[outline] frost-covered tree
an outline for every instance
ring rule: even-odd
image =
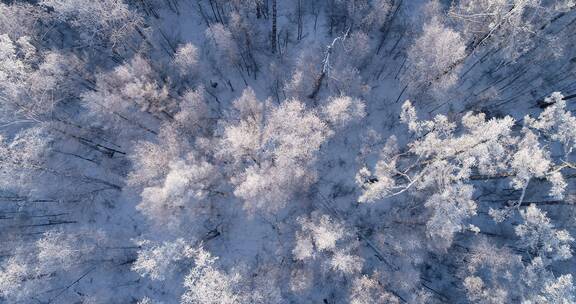
[[[68,202],[90,201],[100,194],[105,195],[109,192],[120,190],[116,176],[99,172],[86,172],[80,169],[68,159],[56,157],[55,152],[52,148],[56,143],[56,137],[46,127],[40,126],[24,129],[12,138],[0,140],[0,176],[2,176],[1,189],[14,196],[24,198],[23,202],[42,200]],[[86,193],[91,193],[96,196],[81,195]],[[31,184],[35,185],[35,189],[30,189]]]
[[[333,220],[330,216],[317,213],[313,213],[311,219],[301,218],[299,221],[302,227],[302,233],[298,234],[296,246],[293,251],[293,253],[296,259],[303,260],[309,258],[313,258],[316,252],[329,251],[335,250],[337,241],[346,237],[349,237],[350,233],[345,228],[341,222]]]
[[[405,102],[400,119],[420,138],[408,146],[407,152],[401,153],[394,137],[389,140],[373,173],[365,168],[359,172],[357,179],[364,189],[360,202],[367,202],[398,195],[412,189],[423,190],[427,188],[432,192],[425,203],[432,213],[428,222],[429,234],[450,241],[454,233],[462,229],[465,219],[475,214],[476,204],[471,199],[473,188],[465,183],[473,167],[477,167],[480,172],[488,174],[497,170],[500,165],[497,161],[506,161],[499,152],[507,149],[511,140],[510,136],[513,120],[509,117],[499,120],[494,119],[487,121],[483,115],[476,116],[469,114],[463,118],[463,124],[469,129],[469,133],[458,137],[454,133],[456,125],[448,121],[447,117],[438,114],[432,121],[416,121],[416,112],[410,102]],[[414,153],[414,161],[405,163],[406,153]],[[409,172],[421,166],[413,175]]]
[[[24,36],[14,40],[5,34],[0,34],[0,96],[2,104],[2,121],[18,120],[23,118],[33,121],[46,121],[50,119],[57,106],[65,101],[73,95],[78,93],[76,75],[83,67],[74,55],[66,56],[58,52],[52,52],[40,53],[32,43],[30,37]]]
[[[464,278],[462,282],[468,297],[471,301],[479,303],[499,303],[504,302],[511,296],[509,292],[520,292],[521,283],[517,280],[522,271],[523,266],[520,256],[514,254],[507,248],[499,248],[484,239],[480,239],[473,247],[466,261],[463,271]]]
[[[298,294],[301,300],[306,299],[310,300],[322,295],[326,297],[335,299],[350,295],[345,291],[352,292],[351,280],[354,280],[363,273],[366,259],[361,255],[360,243],[357,239],[356,231],[344,221],[328,215],[320,211],[314,211],[310,214],[296,218],[299,226],[295,236],[295,244],[291,251],[292,259],[296,262],[291,267],[290,283],[292,291]],[[321,291],[312,286],[323,286]]]
[[[156,221],[169,226],[176,225],[182,221],[186,222],[192,217],[196,217],[203,213],[202,209],[210,209],[207,199],[211,189],[218,179],[217,171],[212,165],[205,161],[197,159],[194,155],[190,154],[183,160],[171,160],[168,164],[168,172],[165,177],[163,184],[144,188],[141,193],[142,199],[141,203],[138,205],[138,209],[150,218]]]
[[[327,86],[330,92],[355,96],[363,96],[370,91],[370,86],[367,85],[360,75],[360,69],[368,64],[367,58],[370,53],[370,43],[368,35],[364,32],[358,31],[351,32],[348,30],[341,36],[337,37],[327,46],[322,64],[322,72],[326,73]]]
[[[363,14],[362,24],[367,27],[381,30],[382,27],[390,16],[394,5],[394,1],[386,0],[375,0],[370,2],[370,8],[368,13]]]
[[[193,159],[199,156],[194,154],[193,144],[196,138],[211,132],[211,123],[209,117],[209,108],[204,99],[202,88],[195,91],[187,91],[179,102],[180,110],[174,115],[172,120],[161,127],[155,141],[147,140],[137,141],[134,146],[133,152],[130,156],[133,166],[131,171],[128,176],[128,184],[131,186],[140,186],[147,187],[160,185],[165,177],[170,171],[170,162],[180,162],[186,159]]]
[[[194,90],[187,90],[179,100],[178,99],[179,108],[178,112],[174,115],[173,128],[189,136],[205,136],[209,135],[213,132],[214,124],[214,118],[210,107],[205,98],[206,93],[204,87],[200,87]]]
[[[535,255],[542,258],[545,262],[548,259],[553,260],[566,260],[572,257],[570,245],[574,240],[568,231],[554,229],[546,213],[541,211],[533,203],[525,210],[521,210],[520,214],[524,222],[514,228],[516,233],[520,238],[523,246],[527,248]]]
[[[258,49],[268,41],[264,42],[266,34],[262,33],[262,29],[259,24],[254,22],[253,16],[247,15],[245,9],[240,9],[237,11],[232,11],[230,14],[228,26],[233,39],[238,47],[239,56],[242,58],[241,65],[247,74],[255,78],[260,68],[256,58],[256,50]],[[255,2],[260,2],[260,0],[256,0]]]
[[[159,82],[155,73],[148,60],[141,56],[137,55],[128,62],[116,68],[112,71],[97,75],[96,82],[96,90],[85,92],[82,96],[83,101],[90,110],[87,118],[97,117],[99,119],[92,120],[92,125],[113,134],[130,136],[136,130],[142,132],[157,133],[150,128],[155,125],[155,119],[164,119],[174,111],[175,105],[174,100],[170,98],[167,85]]]
[[[124,43],[143,25],[143,18],[129,7],[124,1],[120,0],[86,1],[88,0],[77,1],[67,0],[42,0],[41,4],[52,8],[57,19],[61,21],[68,22],[78,29],[81,39],[90,44],[97,42],[110,42],[113,46]]]
[[[465,277],[462,282],[469,300],[475,303],[502,303],[512,301],[519,301],[523,303],[573,303],[573,294],[570,294],[573,287],[571,275],[561,275],[557,277],[548,269],[541,256],[535,256],[527,262],[519,255],[515,254],[509,249],[505,247],[498,247],[483,239],[474,245],[467,257],[466,263],[462,273]]]
[[[234,102],[234,106],[240,118],[239,122],[226,124],[221,144],[223,157],[228,157],[233,160],[240,171],[234,175],[231,181],[236,187],[234,193],[244,199],[247,209],[277,210],[283,208],[293,196],[309,187],[316,178],[314,167],[317,152],[324,141],[330,136],[331,132],[325,122],[320,119],[314,111],[307,110],[301,102],[294,99],[285,101],[278,106],[274,106],[269,101],[263,102],[257,100],[252,89],[246,89],[240,98]]]
[[[188,75],[194,72],[193,69],[196,68],[199,60],[199,56],[197,47],[196,47],[190,43],[182,45],[177,49],[174,59],[173,63],[180,74],[181,75]]]
[[[24,56],[18,56],[20,52],[17,52],[17,45],[7,34],[2,34],[0,37],[0,76],[3,99],[3,103],[8,103],[10,99],[17,98],[26,82],[26,76],[31,71],[30,63],[26,61],[26,57],[31,58],[25,55],[30,53],[36,49],[21,53]],[[22,41],[27,41],[27,37],[23,37]]]
[[[27,266],[21,261],[21,257],[16,256],[9,259],[2,264],[2,272],[0,272],[0,294],[3,298],[19,300],[26,297],[31,290],[28,286],[24,287],[22,283],[30,280],[30,271]]]
[[[440,96],[457,82],[460,65],[466,54],[466,49],[465,42],[462,38],[459,33],[449,28],[436,18],[434,18],[423,26],[422,33],[414,42],[408,51],[408,63],[403,76],[404,80],[411,88],[417,92],[421,92],[422,88],[430,88],[436,96]]]
[[[203,153],[204,130],[200,129],[199,123],[209,130],[209,126],[205,121],[203,115],[206,109],[200,92],[189,91],[184,97],[181,111],[177,112],[172,121],[162,126],[156,139],[152,141],[140,141],[136,143],[132,157],[133,167],[128,177],[128,182],[130,189],[138,194],[141,200],[137,206],[138,210],[160,227],[171,229],[186,229],[196,237],[195,233],[203,233],[205,222],[214,216],[213,196],[222,194],[218,186],[222,184],[219,168],[209,161]]]
[[[366,31],[375,30],[380,30],[382,25],[386,22],[393,5],[395,1],[385,0],[358,0],[350,1],[336,0],[329,4],[328,8],[333,16],[332,17],[333,27],[337,27],[340,18],[344,17],[346,25],[360,28]]]
[[[571,112],[566,110],[566,102],[563,95],[559,92],[555,92],[545,99],[545,103],[549,106],[541,113],[537,119],[532,118],[529,116],[525,117],[525,123],[530,127],[542,132],[551,140],[560,142],[563,146],[565,153],[565,157],[569,155],[576,146],[576,117],[573,116]]]
[[[188,304],[205,303],[220,303],[229,304],[242,303],[240,291],[235,289],[241,279],[237,273],[228,274],[214,267],[215,259],[207,252],[203,251],[198,253],[198,257],[195,258],[195,265],[186,278],[184,284],[187,290],[182,297],[182,303]]]
[[[0,4],[0,32],[9,36],[13,39],[17,39],[24,36],[33,36],[40,27],[37,21],[46,18],[46,13],[38,7],[31,4],[18,2],[14,2],[9,4],[4,3]]]
[[[364,101],[347,96],[337,96],[329,98],[323,110],[323,113],[329,123],[338,128],[346,126],[353,122],[361,120],[366,114]]]
[[[394,136],[387,143],[373,171],[364,168],[359,171],[356,179],[363,189],[359,202],[371,202],[400,195],[406,192],[419,193],[428,193],[423,205],[431,211],[427,224],[429,236],[446,240],[450,243],[455,232],[465,229],[465,220],[476,214],[477,205],[473,199],[474,187],[470,177],[474,174],[480,174],[479,178],[493,176],[510,177],[510,184],[521,193],[514,205],[521,206],[531,179],[547,179],[552,185],[550,194],[556,196],[564,191],[566,184],[555,168],[547,150],[540,144],[536,135],[525,128],[518,135],[512,129],[516,121],[510,117],[486,119],[485,115],[468,113],[462,119],[462,130],[457,130],[457,126],[442,115],[436,115],[432,121],[418,121],[415,109],[408,100],[402,107],[401,120],[417,138],[405,148],[399,149]],[[504,216],[502,213],[491,211],[492,216]]]
[[[309,218],[302,217],[298,219],[302,229],[296,234],[296,244],[292,252],[296,260],[307,261],[318,259],[326,263],[326,268],[338,274],[346,275],[350,276],[361,272],[364,262],[362,258],[355,254],[358,244],[355,239],[354,233],[344,226],[343,222],[334,219],[327,215],[317,212],[313,212]]]
[[[389,303],[393,304],[400,303],[400,299],[394,295],[390,293],[385,290],[380,282],[378,282],[377,278],[364,275],[353,280],[350,296],[350,303],[353,304],[385,303]]]
[[[173,242],[165,242],[161,244],[153,244],[151,241],[147,240],[136,242],[141,248],[138,252],[138,256],[132,267],[132,269],[144,277],[149,277],[153,280],[164,280],[171,277],[178,269],[178,263],[193,257],[193,248],[189,243],[182,239],[178,239]]]
[[[104,235],[97,231],[93,232],[83,231],[73,232],[56,229],[47,231],[33,244],[20,243],[20,247],[14,248],[15,255],[5,260],[0,263],[0,295],[2,299],[10,302],[17,301],[29,302],[34,301],[50,301],[58,298],[61,294],[55,293],[49,288],[60,281],[67,281],[86,272],[85,264],[90,264],[95,257],[108,259],[113,258],[96,247],[105,243]],[[64,302],[72,298],[61,297]]]
[[[22,131],[13,138],[9,140],[2,138],[0,146],[1,163],[4,174],[9,173],[15,173],[14,171],[19,169],[42,170],[47,168],[48,156],[47,148],[50,143],[50,139],[45,129],[43,128],[30,128],[30,129]],[[14,177],[18,176],[16,173]]]
[[[454,1],[449,14],[462,29],[462,33],[470,43],[472,50],[483,44],[488,44],[503,50],[504,58],[514,60],[532,48],[538,42],[538,38],[549,44],[551,37],[547,37],[540,33],[541,27],[557,13],[575,6],[569,1],[555,1],[551,2],[538,0],[482,0],[480,1]]]
[[[313,45],[311,46],[301,51],[301,52],[295,60],[293,71],[285,83],[285,90],[289,96],[303,100],[317,89],[315,87],[315,82],[319,80],[316,78],[322,75],[322,49],[317,45]]]
[[[235,65],[239,64],[240,59],[241,60],[238,46],[232,35],[231,31],[224,25],[220,23],[217,23],[212,25],[205,31],[205,35],[210,46],[214,50],[217,57],[218,62],[230,64]]]
[[[566,274],[558,277],[556,280],[552,279],[545,281],[544,289],[541,294],[537,296],[532,300],[526,302],[531,303],[558,303],[567,304],[576,303],[576,289],[573,284],[573,279],[571,274]]]
[[[329,94],[338,95],[349,95],[353,96],[362,95],[368,93],[370,88],[364,81],[360,75],[359,69],[368,63],[366,60],[370,50],[368,35],[361,31],[351,31],[351,27],[348,27],[342,34],[334,38],[324,46],[316,46],[302,51],[296,61],[296,66],[291,76],[286,83],[286,89],[290,95],[301,99],[308,98],[316,100],[318,97],[322,88],[327,87]]]
[[[154,301],[148,297],[145,297],[141,299],[136,303],[139,304],[161,304],[164,302],[158,302]]]
[[[158,143],[158,147],[155,152],[157,156],[155,160],[165,162],[179,155],[184,155],[190,152],[192,143],[201,137],[210,135],[213,131],[214,125],[213,119],[211,116],[211,108],[205,98],[205,91],[203,87],[184,91],[182,95],[170,100],[169,103],[175,107],[169,112],[161,112],[166,115],[166,119],[158,128],[158,132],[148,132],[154,135]],[[139,156],[140,152],[145,153],[145,150],[140,150],[136,144],[136,151],[135,156]],[[147,144],[143,144],[143,149],[154,149],[150,147],[146,148]],[[170,154],[170,156],[161,157],[160,154]],[[153,158],[153,153],[146,157]],[[165,150],[160,152],[162,146]],[[152,140],[147,140],[148,143]],[[200,146],[195,147],[200,149]],[[146,142],[140,141],[142,143]]]

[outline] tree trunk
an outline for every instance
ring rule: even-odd
[[[325,77],[325,72],[323,71],[317,79],[312,93],[308,95],[308,98],[313,99],[315,99],[320,90],[322,83],[322,82]]]
[[[297,35],[297,39],[298,41],[302,39],[303,26],[302,21],[302,0],[298,0],[298,24]]]
[[[276,53],[277,45],[277,0],[273,0],[272,3],[272,26],[271,41],[271,45],[272,53]]]

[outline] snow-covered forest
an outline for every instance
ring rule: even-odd
[[[576,260],[573,256],[576,233],[576,0],[2,0],[0,12],[0,303],[170,304],[407,303],[471,303],[576,304]]]

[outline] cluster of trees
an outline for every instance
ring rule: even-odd
[[[526,203],[525,198],[529,186],[549,188],[549,197],[562,201],[568,185],[563,175],[573,164],[563,160],[557,163],[552,159],[550,149],[556,145],[564,147],[564,159],[569,159],[576,119],[565,108],[564,96],[556,92],[546,99],[550,106],[537,118],[525,117],[523,128],[514,130],[516,123],[511,116],[486,120],[485,114],[468,113],[462,117],[462,128],[459,128],[444,115],[436,115],[433,120],[419,121],[415,109],[408,100],[403,104],[400,119],[417,138],[401,149],[394,135],[388,140],[373,170],[363,167],[357,175],[357,181],[364,190],[358,201],[369,203],[407,194],[414,197],[411,214],[416,218],[426,219],[425,230],[427,237],[434,240],[434,246],[444,251],[453,246],[455,234],[468,231],[475,234],[481,233],[482,229],[470,223],[469,219],[477,215],[478,205],[474,197],[483,197],[482,191],[496,191],[474,187],[480,182],[497,178],[508,179],[511,187],[519,192],[518,197],[499,209],[490,208],[489,213],[495,222],[500,223],[519,212],[522,222],[513,228],[520,247],[530,254],[530,264],[526,265],[521,256],[485,242],[470,250],[473,257],[472,264],[466,266],[464,284],[470,300],[485,303],[511,302],[521,299],[529,303],[550,303],[574,300],[571,274],[559,277],[557,282],[548,270],[553,262],[572,259],[571,243],[575,240],[568,231],[556,229],[545,213],[537,207],[538,202]],[[501,287],[507,285],[499,280],[488,285],[479,275],[481,266],[492,272],[501,267],[508,280],[520,285],[512,292]],[[499,275],[491,273],[486,280],[493,280]],[[555,284],[568,284],[563,287],[547,287]],[[494,250],[504,252],[494,256]],[[524,211],[519,208],[529,205]]]
[[[0,2],[0,242],[0,302],[29,303],[357,303],[576,303],[573,258],[576,118],[572,113],[574,93],[574,1],[514,0],[423,1],[381,0],[278,1],[274,0],[101,0],[44,0]],[[495,106],[523,97],[517,108]],[[564,65],[560,73],[547,65]]]

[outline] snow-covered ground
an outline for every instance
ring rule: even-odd
[[[0,240],[0,303],[563,303],[576,303],[573,249],[575,233],[576,119],[572,115],[576,93],[576,5],[573,1],[505,0],[433,1],[418,0],[290,1],[262,0],[123,0],[42,0],[0,3]]]

